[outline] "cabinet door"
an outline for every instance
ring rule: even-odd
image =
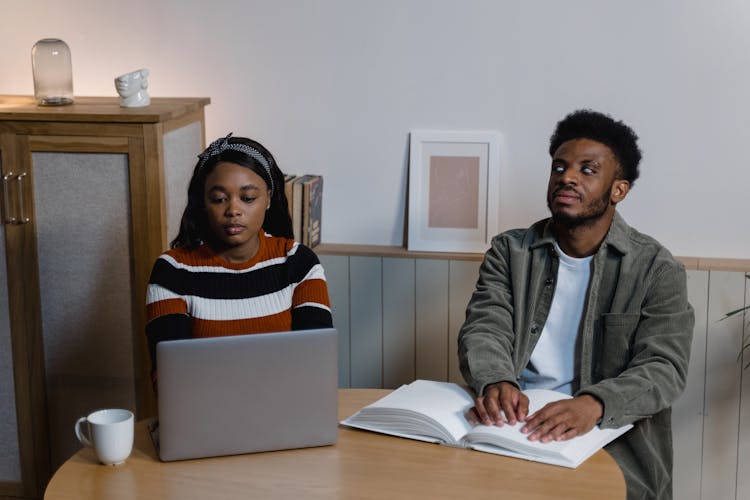
[[[14,222],[5,225],[8,295],[9,325],[16,390],[14,404],[4,405],[17,413],[17,446],[20,457],[22,480],[15,485],[27,496],[41,496],[50,474],[81,447],[73,432],[74,421],[96,409],[108,407],[135,409],[131,267],[131,219],[128,138],[54,137],[1,134],[3,175],[11,174],[7,199]],[[0,479],[0,496],[10,491]]]
[[[37,245],[40,306],[43,339],[47,413],[49,429],[52,472],[81,447],[73,433],[74,421],[96,409],[114,407],[135,410],[132,334],[130,267],[130,217],[128,156],[124,153],[35,152],[32,141],[31,164],[33,215]]]
[[[6,268],[5,235],[5,229],[0,226],[0,397],[0,461],[0,495],[20,495],[22,491],[22,478],[16,413],[15,380],[13,368],[12,348],[9,315],[9,293]],[[7,198],[3,192],[0,197],[4,203]],[[4,209],[1,217],[7,217]]]
[[[26,284],[36,282],[28,229],[24,213],[25,205],[22,195],[24,181],[28,186],[28,175],[21,152],[26,142],[14,134],[0,133],[0,169],[2,184],[0,191],[2,218],[0,261],[2,276],[0,280],[0,407],[2,411],[0,430],[1,469],[0,478],[0,496],[31,498],[41,497],[49,472],[47,432],[44,417],[44,392],[38,322],[33,314],[28,313],[27,305],[34,302],[36,286]]]
[[[22,190],[23,182],[28,182],[27,173],[20,160],[19,147],[23,143],[14,134],[1,133],[0,138],[0,169],[2,185],[0,189],[0,210],[2,225],[0,229],[0,367],[0,468],[0,496],[32,498],[41,496],[49,470],[46,433],[43,410],[44,402],[39,343],[34,341],[39,337],[38,323],[28,313],[26,306],[35,293],[35,286],[26,286],[24,278],[30,257],[28,231],[24,223]]]

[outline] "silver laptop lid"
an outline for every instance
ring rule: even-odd
[[[333,328],[161,342],[157,346],[159,426],[159,457],[165,461],[335,444],[337,436],[337,365],[337,332]]]

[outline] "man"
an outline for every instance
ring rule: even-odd
[[[693,310],[687,300],[685,268],[658,242],[628,226],[616,210],[636,181],[641,154],[635,134],[628,126],[600,113],[584,110],[573,112],[558,123],[548,150],[553,159],[546,198],[552,216],[526,229],[511,230],[496,236],[486,254],[458,341],[460,364],[464,378],[477,393],[473,416],[487,425],[523,422],[522,430],[534,441],[566,440],[590,431],[597,424],[604,428],[634,423],[634,428],[606,447],[625,474],[629,499],[653,498],[668,499],[672,496],[671,405],[685,385],[694,320]],[[528,416],[528,400],[519,390],[537,387],[570,393],[575,397],[548,405],[534,414]]]

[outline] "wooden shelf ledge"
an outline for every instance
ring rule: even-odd
[[[315,252],[322,255],[333,255],[367,257],[450,260],[479,261],[483,260],[483,254],[477,253],[436,252],[416,251],[410,251],[402,247],[393,246],[322,243],[314,248]],[[677,256],[677,259],[681,261],[688,270],[750,272],[750,259],[737,259],[690,257]]]

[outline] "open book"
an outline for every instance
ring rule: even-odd
[[[342,421],[344,425],[396,436],[466,448],[572,468],[576,467],[605,445],[630,429],[632,424],[615,429],[601,429],[597,426],[586,434],[569,440],[544,443],[529,440],[528,435],[520,432],[523,422],[513,426],[506,424],[501,427],[470,424],[465,415],[474,404],[473,398],[465,389],[454,383],[419,380],[400,388]],[[551,402],[572,396],[550,390],[532,389],[523,392],[529,399],[529,415]]]

